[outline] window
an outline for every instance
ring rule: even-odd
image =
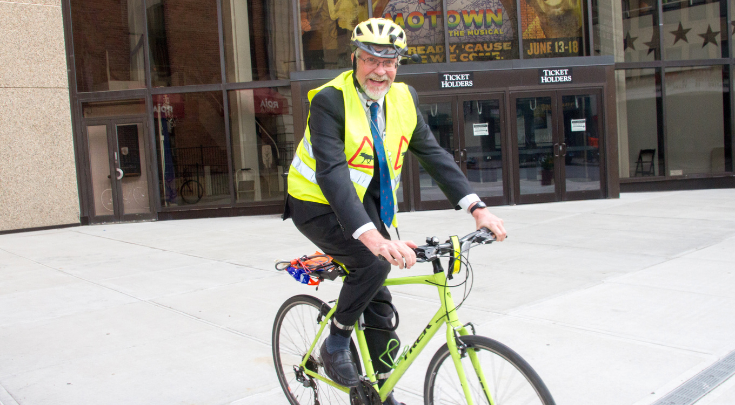
[[[163,207],[173,207],[230,203],[227,149],[225,133],[223,100],[221,91],[201,93],[167,94],[153,96],[155,140],[157,153],[161,203]]]
[[[355,0],[344,0],[340,1],[328,0],[299,0],[300,10],[300,23],[303,64],[302,68],[306,70],[319,69],[334,69],[351,67],[350,53],[350,40],[353,28],[360,22],[368,18],[367,2]]]
[[[382,17],[393,21],[405,30],[410,54],[419,54],[422,58],[422,63],[445,62],[444,26],[442,4],[442,0],[428,0],[416,3],[403,0],[393,0],[385,1],[373,0],[373,17]],[[410,59],[407,63],[411,63]]]
[[[492,0],[482,0],[470,3],[454,2],[448,3],[448,16],[450,61],[478,61],[508,59],[515,59],[519,57],[518,46],[517,23],[515,2]]]
[[[144,61],[144,44],[145,24],[143,14],[143,0],[72,0],[71,5],[77,88],[79,92],[119,90],[142,88],[146,87]]]
[[[233,172],[237,203],[273,200],[284,200],[284,180],[282,176],[289,166],[294,155],[294,134],[291,95],[289,86],[280,88],[262,88],[232,91],[228,93],[230,109],[230,125],[232,136]]]
[[[638,62],[660,60],[659,29],[658,14],[655,1],[651,0],[622,0],[622,32],[618,32],[618,41],[622,35],[624,59],[625,62]]]
[[[661,170],[663,160],[663,143],[659,141],[660,129],[658,112],[661,105],[660,72],[656,69],[631,69],[616,71],[616,79],[618,83],[618,129],[620,149],[620,178],[665,175]]]
[[[270,80],[289,79],[289,72],[296,70],[293,33],[292,4],[290,0],[258,0],[250,2],[239,0],[223,0],[223,24],[227,82],[246,82],[256,80]]]
[[[215,0],[147,0],[147,8],[152,86],[158,87],[197,85],[221,83],[221,74],[218,31],[217,5]]]
[[[725,107],[729,108],[729,93],[726,87],[726,67],[718,66],[701,66],[703,67],[666,68],[666,107],[668,176],[725,172],[727,160],[731,161],[731,150],[726,150],[726,133],[729,137],[729,131],[725,131]]]
[[[556,2],[547,2],[543,0],[521,0],[521,13],[523,46],[524,58],[541,58],[571,56],[583,56],[585,51],[584,28],[586,19],[581,0],[563,0]]]
[[[726,32],[722,35],[722,29],[725,25],[725,10],[720,8],[720,1],[707,0],[695,1],[663,0],[663,25],[661,29],[664,36],[664,56],[666,60],[700,59],[718,58],[722,56],[722,39],[727,37]]]

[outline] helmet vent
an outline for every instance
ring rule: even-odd
[[[373,31],[373,28],[371,24],[365,24],[365,26],[371,33],[375,33]]]
[[[363,35],[363,33],[359,26],[357,26],[355,31],[356,35],[361,36]]]
[[[378,23],[378,28],[379,32],[382,32],[385,26],[385,24],[381,24],[383,23],[379,24]]]

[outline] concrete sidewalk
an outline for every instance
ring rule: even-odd
[[[316,250],[288,221],[282,222],[276,215],[90,226],[0,236],[0,403],[4,405],[119,404],[286,404],[271,362],[270,335],[274,315],[283,301],[294,294],[312,294],[329,301],[337,296],[339,283],[323,283],[317,292],[272,269],[274,259],[290,259]],[[651,404],[735,349],[735,265],[735,189],[629,194],[617,199],[491,208],[504,219],[510,236],[508,241],[473,250],[474,291],[460,311],[460,318],[478,325],[478,332],[513,347],[537,370],[560,405]],[[426,236],[463,235],[473,230],[470,216],[454,211],[399,213],[402,238],[422,242]],[[435,290],[406,285],[391,289],[402,320],[399,334],[410,344],[436,309]],[[410,404],[424,403],[420,395],[426,366],[440,341],[436,339],[399,385],[398,398]],[[735,404],[735,384],[731,378],[697,404]],[[393,274],[410,275],[430,272],[430,266],[417,266],[408,271],[394,270]]]

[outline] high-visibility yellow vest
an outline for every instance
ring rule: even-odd
[[[345,108],[345,157],[348,163],[350,177],[361,202],[372,179],[377,158],[373,154],[373,139],[366,114],[353,83],[352,71],[347,71],[324,85],[307,93],[309,102],[321,89],[330,86],[342,91]],[[408,86],[402,83],[393,83],[385,97],[386,115],[385,136],[383,142],[390,171],[395,211],[398,206],[396,195],[405,154],[417,123],[416,109]],[[288,174],[288,193],[297,199],[325,204],[329,204],[316,181],[316,165],[311,143],[308,121],[304,137],[298,146]],[[397,221],[394,215],[392,226],[396,227]]]

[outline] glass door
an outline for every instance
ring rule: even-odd
[[[603,192],[601,171],[604,166],[601,162],[605,157],[601,151],[602,131],[601,92],[597,91],[583,90],[571,92],[560,92],[559,97],[562,117],[561,122],[563,137],[559,152],[562,161],[563,177],[564,181],[562,185],[563,189],[564,200],[603,198]]]
[[[150,193],[145,128],[143,120],[105,120],[107,121],[88,122],[85,128],[89,167],[89,177],[90,184],[88,197],[91,222],[113,222],[130,220],[151,219]]]
[[[504,164],[509,160],[503,155],[506,150],[504,132],[504,108],[501,95],[485,95],[460,97],[459,102],[461,118],[460,125],[460,165],[475,192],[487,205],[496,205],[507,204],[507,172],[504,168]]]
[[[519,203],[531,203],[557,201],[561,200],[560,176],[558,152],[559,136],[557,132],[554,118],[557,114],[556,98],[553,92],[537,93],[530,94],[516,94],[511,96],[511,105],[514,110],[512,126],[513,140],[515,155],[514,169],[515,175],[515,194]]]
[[[430,97],[420,97],[419,109],[425,121],[433,133],[441,147],[454,156],[458,165],[462,159],[458,141],[456,125],[457,121],[455,104],[457,97]],[[411,155],[411,171],[414,205],[417,210],[443,209],[452,208],[444,194],[426,170]]]
[[[514,120],[513,124],[514,172],[514,185],[517,203],[529,203],[598,198],[603,198],[602,171],[604,155],[600,149],[603,144],[602,134],[601,91],[593,89],[582,89],[571,91],[556,91],[512,94],[511,98]]]

